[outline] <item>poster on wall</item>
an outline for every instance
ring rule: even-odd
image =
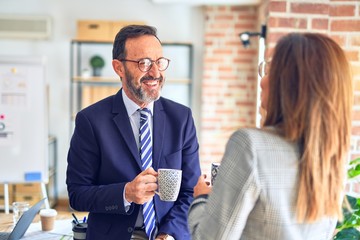
[[[0,157],[0,183],[48,182],[48,136],[46,86],[45,77],[45,62],[43,57],[24,57],[0,56]]]

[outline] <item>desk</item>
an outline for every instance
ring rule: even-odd
[[[56,219],[54,230],[47,232],[41,231],[40,216],[37,214],[29,228],[22,239],[41,240],[39,239],[56,240],[67,240],[73,239],[72,234],[72,226],[71,222],[72,220],[72,216],[70,212],[58,212]],[[0,232],[11,232],[13,223],[12,214],[0,213]],[[75,213],[79,218],[83,216],[88,213]]]

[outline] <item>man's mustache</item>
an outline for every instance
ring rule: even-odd
[[[159,81],[163,81],[163,77],[161,75],[159,78],[155,78],[151,76],[145,76],[140,79],[141,84],[143,81],[152,80]]]

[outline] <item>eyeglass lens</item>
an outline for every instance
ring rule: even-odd
[[[149,71],[151,68],[154,62],[155,62],[158,67],[159,71],[163,71],[166,70],[169,64],[169,60],[165,58],[160,58],[154,61],[150,59],[146,58],[142,59],[138,62],[139,69],[144,72]]]

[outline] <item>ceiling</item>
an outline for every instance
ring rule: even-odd
[[[167,4],[178,3],[190,5],[257,5],[259,4],[261,0],[151,0],[152,2],[160,4]]]

